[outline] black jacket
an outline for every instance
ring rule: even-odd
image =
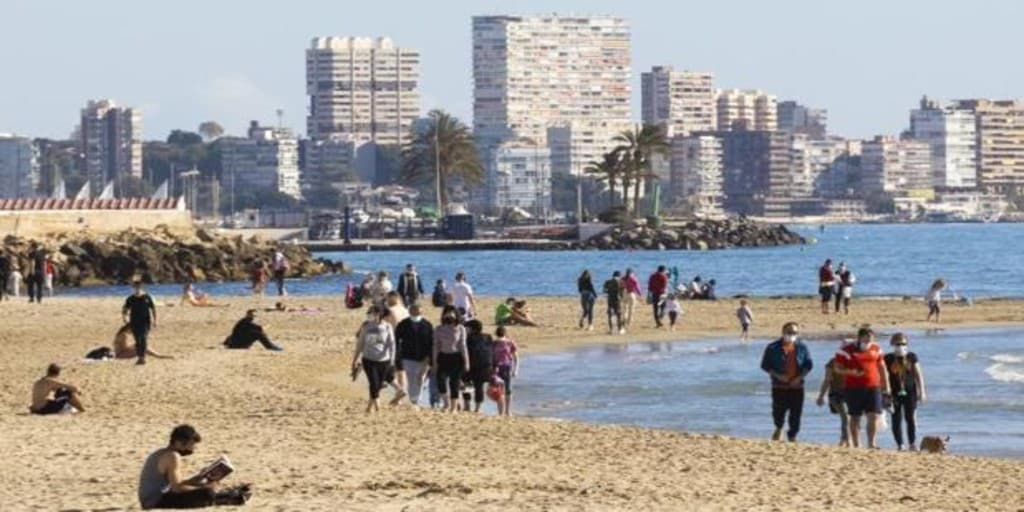
[[[399,322],[395,330],[397,349],[397,355],[400,359],[420,361],[431,358],[433,347],[433,326],[428,320],[422,319],[418,322],[414,322],[410,317]]]
[[[421,277],[416,273],[412,273],[411,275],[407,272],[403,272],[399,277],[397,288],[398,293],[403,297],[411,297],[415,298],[424,294]]]

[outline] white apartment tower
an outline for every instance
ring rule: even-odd
[[[141,114],[137,109],[117,107],[112,100],[90,100],[82,110],[79,131],[79,150],[82,160],[82,169],[91,186],[91,193],[95,196],[104,188],[106,183],[129,176],[142,178],[142,143]]]
[[[719,131],[745,130],[762,131],[774,131],[778,130],[777,115],[777,98],[760,90],[750,90],[727,89],[717,91],[716,101],[717,127]]]
[[[677,136],[671,140],[671,189],[673,201],[682,201],[690,206],[694,214],[702,216],[717,217],[724,215],[723,204],[724,199],[723,186],[723,152],[721,140],[717,136],[709,135]]]
[[[641,81],[642,97],[642,117],[644,124],[662,125],[668,138],[679,135],[686,136],[694,132],[715,130],[717,125],[716,92],[713,86],[713,75],[707,72],[677,71],[669,66],[654,66],[651,71],[642,73]]]
[[[630,89],[631,66],[629,25],[622,17],[533,15],[529,16],[479,16],[473,18],[474,135],[483,153],[503,142],[523,137],[544,146],[548,144],[549,128],[562,126],[560,147],[569,153],[562,168],[554,167],[553,172],[580,172],[586,162],[613,148],[612,138],[631,124]],[[597,146],[602,150],[584,154],[581,149]],[[552,146],[553,160],[558,151]],[[584,134],[587,142],[579,138]]]
[[[861,151],[861,182],[862,192],[869,194],[880,193],[892,194],[932,188],[932,155],[930,145],[926,142],[914,140],[902,140],[889,136],[878,136],[871,140],[863,141]]]
[[[306,86],[309,103],[307,122],[308,137],[315,141],[337,141],[335,145],[353,144],[354,165],[363,181],[372,181],[376,175],[376,146],[400,146],[410,141],[410,126],[420,116],[419,75],[420,57],[418,51],[399,47],[389,38],[319,37],[313,39],[306,53]],[[330,178],[317,179],[316,174],[328,174],[342,162],[324,162],[325,169],[307,167],[304,171],[310,175],[310,182],[327,182]]]
[[[252,121],[246,138],[236,137],[224,137],[220,139],[222,163],[222,173],[230,205],[236,196],[254,191],[275,191],[298,199],[302,198],[299,176],[298,159],[298,142],[289,130],[260,126],[256,121]]]
[[[977,185],[977,130],[975,113],[970,110],[942,106],[937,102],[924,97],[920,103],[920,108],[912,110],[910,116],[910,131],[913,138],[928,143],[930,147],[932,162],[932,185],[936,187],[973,188]]]
[[[31,139],[7,134],[0,134],[0,198],[27,198],[34,197],[40,176],[39,153],[38,148]]]

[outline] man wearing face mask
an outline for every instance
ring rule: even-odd
[[[772,412],[775,429],[772,439],[776,441],[781,440],[787,416],[789,428],[786,434],[789,441],[794,442],[799,431],[803,405],[805,377],[809,374],[813,367],[809,350],[803,342],[799,340],[799,327],[794,321],[783,325],[781,338],[773,342],[766,347],[762,357],[761,368],[770,375],[772,387]]]
[[[144,463],[139,481],[138,498],[142,509],[165,508],[200,508],[215,505],[215,482],[202,482],[182,479],[183,458],[192,454],[196,445],[201,439],[199,433],[190,425],[184,424],[173,428],[168,446],[157,450],[149,455]]]
[[[408,398],[413,405],[417,405],[423,382],[430,365],[430,361],[432,356],[434,329],[431,323],[421,315],[421,310],[418,304],[413,303],[409,308],[410,316],[397,324],[395,335],[396,335],[398,356],[406,376]]]
[[[847,344],[836,353],[836,371],[844,376],[844,395],[850,417],[850,438],[854,447],[860,447],[860,417],[867,414],[867,448],[877,448],[876,442],[878,417],[882,410],[882,395],[890,395],[890,383],[880,347],[875,341],[873,331],[865,326],[859,330],[856,343]]]

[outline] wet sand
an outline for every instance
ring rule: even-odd
[[[136,484],[143,457],[164,443],[171,427],[180,422],[193,423],[205,438],[187,466],[193,470],[225,451],[239,469],[228,482],[255,482],[256,496],[249,509],[273,510],[853,510],[868,506],[878,510],[1019,510],[1024,508],[1020,482],[1024,479],[1024,461],[864,451],[537,419],[450,415],[402,407],[371,416],[364,415],[365,382],[347,379],[353,336],[362,313],[343,309],[341,298],[291,298],[290,304],[325,308],[322,314],[262,313],[259,321],[287,351],[273,354],[256,347],[249,351],[227,352],[219,344],[247,307],[269,307],[275,299],[230,298],[231,308],[189,308],[161,306],[151,345],[177,358],[137,367],[130,361],[83,363],[80,358],[90,349],[110,342],[119,322],[120,299],[56,299],[34,307],[22,301],[1,303],[0,344],[8,353],[0,363],[0,455],[0,502],[3,510],[107,510],[137,507]],[[686,302],[680,331],[654,330],[648,306],[643,306],[626,336],[577,330],[575,298],[537,298],[529,301],[542,328],[511,328],[524,353],[602,342],[646,341],[737,335],[734,300],[711,303]],[[867,322],[883,332],[924,327],[925,307],[920,301],[857,301],[852,316],[822,316],[811,298],[754,300],[756,344],[776,334],[783,321],[800,321],[805,332],[841,337]],[[74,416],[40,417],[27,415],[30,384],[53,360],[68,365],[62,378],[82,388],[88,412]],[[1022,301],[996,300],[969,307],[945,306],[943,327],[1024,324]],[[481,303],[487,321],[498,299],[484,299]],[[602,327],[605,306],[600,301],[595,311]]]

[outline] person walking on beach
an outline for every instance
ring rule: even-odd
[[[285,284],[285,279],[290,266],[288,261],[283,252],[279,249],[273,253],[272,265],[272,269],[279,296],[283,296],[286,295]]]
[[[504,396],[498,402],[498,409],[499,415],[510,415],[512,399],[512,379],[517,376],[519,364],[518,351],[516,343],[508,337],[507,329],[503,326],[499,326],[495,332],[496,338],[493,345],[493,365],[495,373],[502,381],[504,386]]]
[[[6,254],[0,252],[0,302],[2,302],[7,294],[8,290],[8,282],[11,270],[11,265],[10,260]]]
[[[33,242],[29,255],[29,263],[26,277],[29,301],[30,303],[35,302],[41,304],[45,282],[47,252],[41,246]]]
[[[941,305],[941,292],[947,287],[946,282],[942,279],[937,279],[931,286],[925,297],[928,307],[928,312],[927,321],[932,321],[933,317],[935,323],[940,323]]]
[[[494,374],[494,348],[492,336],[483,332],[483,324],[478,320],[473,319],[466,323],[467,337],[466,343],[470,361],[469,380],[473,388],[473,411],[478,413],[485,398],[484,387],[492,378]]]
[[[413,303],[409,308],[409,317],[399,322],[395,330],[397,349],[397,360],[406,376],[406,392],[410,401],[415,407],[418,403],[425,377],[429,369],[432,356],[434,328],[432,324],[422,316],[419,304]]]
[[[424,295],[424,290],[421,279],[414,265],[410,263],[406,265],[405,270],[399,277],[397,291],[400,295],[406,307],[417,302],[420,296]]]
[[[466,275],[462,272],[458,272],[455,276],[455,283],[451,288],[452,303],[455,307],[462,310],[463,314],[466,319],[473,319],[476,315],[476,307],[473,289],[466,280]]]
[[[581,314],[579,322],[579,328],[582,329],[592,330],[593,326],[593,311],[597,296],[589,270],[584,269],[577,281],[577,286],[581,304]],[[586,326],[583,325],[586,320]]]
[[[663,327],[662,320],[664,316],[664,307],[665,295],[668,285],[668,278],[665,265],[661,265],[657,269],[649,278],[648,283],[648,292],[653,309],[653,315],[657,329]]]
[[[201,438],[198,432],[190,425],[184,424],[176,427],[171,432],[169,444],[153,452],[145,459],[139,479],[138,497],[141,508],[145,510],[160,508],[190,509],[214,506],[216,499],[216,482],[202,482],[183,479],[183,458],[192,455]]]
[[[470,360],[466,341],[467,335],[466,330],[460,323],[455,311],[448,311],[442,315],[442,324],[435,329],[432,359],[433,370],[437,375],[437,386],[443,402],[443,408],[451,413],[456,410],[460,384],[463,373],[470,372]]]
[[[902,423],[906,422],[907,441],[906,446],[911,451],[916,451],[916,410],[918,405],[925,403],[926,395],[923,375],[917,355],[908,350],[909,339],[903,332],[892,335],[890,342],[894,352],[885,355],[884,360],[888,372],[891,392],[892,408],[891,424],[895,442],[898,450],[902,451],[904,446]]]
[[[821,312],[826,315],[829,314],[829,308],[834,291],[835,279],[831,259],[826,259],[824,263],[818,272],[819,276],[819,293],[821,300]]]
[[[783,325],[781,338],[769,344],[764,351],[761,364],[761,369],[770,375],[772,389],[772,414],[775,427],[772,440],[776,441],[781,440],[787,417],[789,427],[786,433],[787,439],[791,442],[795,441],[800,428],[804,397],[804,384],[806,376],[811,372],[813,365],[810,353],[807,347],[799,338],[799,327],[794,321]]]
[[[369,398],[366,413],[379,412],[379,395],[385,384],[391,386],[395,391],[395,395],[390,405],[396,405],[407,395],[395,381],[395,373],[396,341],[394,331],[389,323],[385,322],[383,309],[374,305],[368,308],[367,316],[357,334],[357,341],[352,360],[353,376],[361,369],[365,374],[369,389]]]
[[[47,254],[46,257],[44,273],[44,286],[47,297],[53,298],[54,282],[56,271],[55,263],[51,254]]]
[[[154,301],[145,291],[141,279],[133,282],[133,294],[127,298],[122,309],[122,315],[124,323],[130,324],[137,355],[137,365],[145,365],[148,346],[148,335],[151,330],[156,328],[157,322],[157,315]]]
[[[623,288],[623,322],[624,326],[630,326],[636,306],[642,295],[640,285],[635,273],[631,268],[627,268],[624,276],[622,280]]]
[[[882,413],[883,395],[890,395],[890,382],[880,346],[875,341],[874,333],[869,327],[859,329],[856,343],[847,344],[836,353],[836,371],[844,375],[844,396],[850,417],[850,440],[854,447],[860,447],[860,418],[866,414],[867,448],[878,448],[876,441],[879,415]]]
[[[825,398],[827,394],[827,402],[830,412],[839,416],[840,422],[840,439],[839,446],[845,447],[850,445],[849,415],[843,395],[844,382],[845,378],[837,369],[836,357],[832,357],[825,366],[825,372],[816,402],[819,407],[826,404]]]
[[[837,315],[840,311],[840,307],[842,304],[844,314],[849,315],[849,307],[852,296],[853,286],[856,280],[855,276],[850,269],[846,266],[845,262],[841,262],[836,276],[836,291],[834,309]]]
[[[257,341],[267,350],[279,352],[285,349],[273,343],[266,334],[262,326],[255,323],[257,310],[253,309],[249,309],[243,318],[236,323],[231,333],[224,342],[225,347],[229,349],[250,349]]]
[[[669,319],[670,330],[675,332],[677,320],[682,313],[682,309],[676,294],[670,293],[666,295],[665,304],[665,311]]]
[[[604,283],[603,287],[603,291],[606,295],[607,309],[608,335],[617,332],[620,334],[625,334],[625,325],[623,324],[622,307],[622,300],[625,293],[620,277],[621,275],[619,271],[614,271],[611,278]],[[612,319],[614,315],[615,320],[614,329]]]
[[[58,364],[54,363],[48,366],[46,375],[35,382],[32,388],[32,401],[29,409],[32,414],[47,415],[62,413],[69,406],[78,412],[86,411],[80,399],[81,393],[78,388],[72,385],[58,380],[62,369]]]
[[[261,259],[258,259],[253,262],[250,272],[250,277],[251,287],[253,294],[262,297],[264,294],[269,270],[265,261]]]
[[[432,303],[434,307],[440,308],[448,304],[448,291],[443,279],[438,279],[435,284],[432,294]]]
[[[736,315],[741,327],[741,332],[740,339],[745,342],[750,340],[749,329],[754,320],[752,311],[746,299],[741,299],[739,308],[736,311]]]

